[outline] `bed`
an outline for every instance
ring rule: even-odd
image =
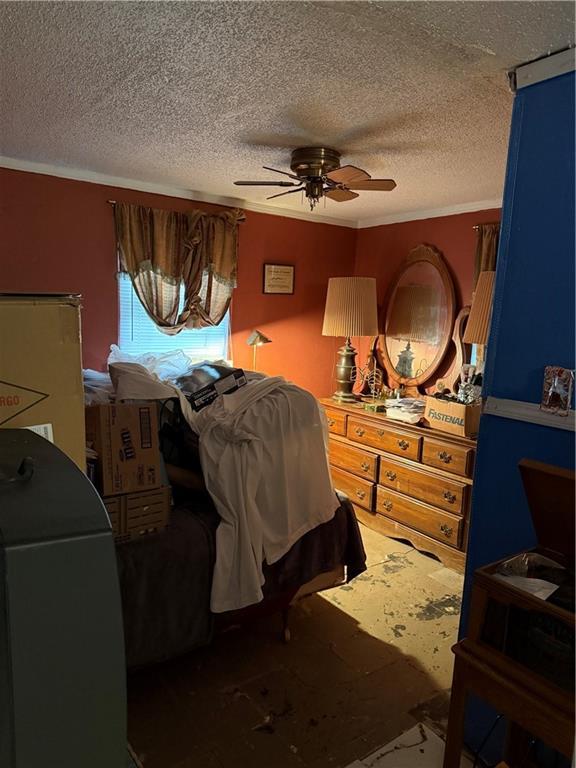
[[[284,612],[293,600],[316,591],[348,581],[365,570],[365,555],[352,504],[343,496],[333,519],[305,534],[280,561],[271,566],[265,565],[264,599],[259,603],[241,610],[215,614],[210,611],[211,581],[215,556],[215,534],[219,519],[209,496],[200,492],[179,503],[172,512],[170,525],[162,534],[117,546],[117,558],[123,610],[127,667],[133,668],[169,659],[210,643],[214,633],[230,625],[252,620],[256,616],[273,611]]]
[[[148,383],[146,370],[123,365],[120,383],[114,372],[118,399],[135,399],[150,391],[159,402],[161,450],[173,484],[175,504],[168,527],[160,534],[117,546],[117,558],[124,613],[127,665],[131,668],[167,659],[209,643],[215,631],[231,623],[238,623],[264,611],[279,610],[285,612],[291,601],[307,593],[349,581],[365,569],[365,555],[352,504],[333,490],[327,461],[323,417],[317,401],[308,393],[282,379],[257,376],[245,386],[194,414],[177,386],[167,391],[157,379]]]

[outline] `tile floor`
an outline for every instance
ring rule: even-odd
[[[428,727],[419,722],[419,724],[379,749],[375,752],[362,760],[358,760],[346,767],[348,768],[441,768],[444,754],[444,741]],[[461,768],[472,768],[473,762],[466,757],[462,757]]]
[[[280,620],[275,615],[249,628],[219,635],[210,647],[168,663],[140,671],[129,678],[129,740],[145,768],[342,768],[363,760],[421,722],[440,734],[445,726],[452,666],[451,646],[456,638],[463,578],[406,545],[361,528],[368,556],[368,571],[348,585],[306,598],[291,610],[291,643],[280,642]]]

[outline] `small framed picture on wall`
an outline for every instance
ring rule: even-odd
[[[548,411],[563,416],[568,416],[570,412],[575,374],[573,370],[555,366],[546,366],[544,370],[544,379],[543,392],[540,406],[541,410]]]
[[[267,263],[263,265],[263,294],[294,294],[294,277],[295,269],[294,265],[280,264],[271,264]]]

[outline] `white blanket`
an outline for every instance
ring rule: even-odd
[[[121,362],[109,365],[117,399],[163,399],[178,396],[185,419],[199,436],[200,455],[205,483],[221,518],[216,534],[216,557],[210,607],[215,612],[237,609],[262,601],[263,561],[271,564],[280,559],[300,537],[309,531],[332,518],[339,504],[331,483],[326,450],[324,418],[317,401],[311,394],[279,377],[270,378],[247,372],[248,384],[233,393],[222,396],[199,412],[194,412],[181,390],[151,373],[142,365]]]
[[[318,403],[312,395],[278,377],[253,381],[231,394],[225,395],[198,413],[187,413],[191,426],[199,435],[200,454],[205,482],[221,518],[216,535],[216,558],[211,597],[211,610],[217,612],[238,609],[260,601],[263,597],[263,561],[272,564],[281,558],[299,538],[309,531],[332,518],[339,504],[332,487],[325,446],[323,420]]]

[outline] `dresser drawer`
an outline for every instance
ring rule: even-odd
[[[400,464],[382,457],[380,461],[380,465],[378,482],[381,485],[456,514],[462,514],[465,508],[467,489],[465,484]]]
[[[330,460],[331,464],[361,477],[364,477],[372,481],[377,481],[378,456],[343,442],[335,440],[330,440],[329,446]]]
[[[392,453],[417,461],[419,460],[422,437],[384,425],[370,423],[353,417],[349,417],[347,427],[347,438],[375,447],[387,452]]]
[[[373,508],[373,501],[375,484],[332,466],[331,467],[331,473],[334,485],[336,489],[343,492],[349,497],[351,501],[360,506],[371,511]]]
[[[329,432],[340,435],[346,435],[346,426],[347,414],[341,411],[334,409],[324,408],[326,416]]]
[[[473,472],[474,454],[474,449],[461,446],[426,437],[423,438],[422,458],[422,463],[431,466],[443,469],[456,474],[471,477]]]
[[[403,524],[425,533],[439,541],[457,548],[460,544],[463,525],[463,519],[455,516],[397,493],[381,486],[377,486],[377,504],[376,508],[378,512]]]

